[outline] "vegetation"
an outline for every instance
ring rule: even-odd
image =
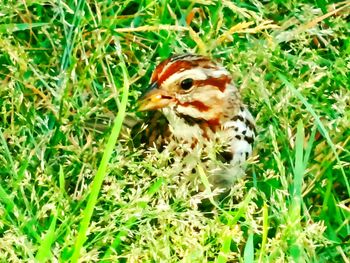
[[[137,1],[83,1],[15,1],[5,0],[0,3],[0,171],[0,256],[2,262],[53,261],[92,262],[96,261],[113,262],[237,262],[348,262],[350,255],[350,146],[350,55],[349,2],[279,0],[269,1]],[[127,129],[118,137],[125,114],[142,117],[136,110],[136,100],[146,88],[155,65],[172,54],[185,52],[204,54],[220,60],[232,73],[235,81],[256,119],[258,135],[246,178],[239,181],[223,201],[211,198],[217,193],[209,189],[196,194],[179,176],[182,165],[172,154],[171,147],[162,152],[133,145],[133,139]],[[214,205],[211,214],[199,208],[199,202],[208,197]],[[205,171],[200,169],[199,178],[205,182]],[[111,127],[101,132],[98,126]]]

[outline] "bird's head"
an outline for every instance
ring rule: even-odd
[[[192,119],[208,122],[210,124],[217,125],[221,124],[221,119],[225,117],[225,108],[229,107],[232,93],[237,89],[231,84],[231,76],[225,68],[206,57],[202,56],[187,54],[174,56],[164,61],[157,66],[152,74],[150,88],[142,97],[139,102],[139,110],[144,111],[163,109],[163,110],[172,111],[179,116],[188,117]]]

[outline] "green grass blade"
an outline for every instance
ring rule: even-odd
[[[318,126],[319,131],[325,136],[327,142],[331,148],[334,155],[339,165],[342,174],[344,178],[344,180],[346,187],[348,196],[350,197],[350,185],[347,177],[344,170],[343,166],[342,166],[335,146],[331,139],[327,130],[316,113],[312,107],[312,106],[300,92],[294,87],[292,83],[290,83],[284,75],[278,72],[277,75],[284,85],[290,89],[304,105],[306,108],[315,119],[315,121]]]
[[[14,210],[16,206],[16,205],[12,199],[7,193],[5,189],[0,185],[0,200],[5,206],[8,213],[12,213]],[[4,150],[3,152],[10,166],[9,169],[13,176],[17,177],[17,175],[14,171],[14,163],[10,152],[5,139],[3,135],[1,128],[0,130],[0,141],[2,145]]]
[[[60,103],[59,116],[59,121],[61,122],[62,115],[63,111],[63,103],[68,95],[68,90],[67,86],[65,82],[67,77],[66,71],[70,65],[71,61],[71,55],[75,41],[78,32],[78,26],[82,18],[82,12],[84,8],[85,4],[85,0],[78,0],[77,5],[74,11],[74,15],[72,23],[68,32],[65,36],[65,41],[66,41],[61,62],[61,77],[59,78],[57,83],[58,87],[62,89],[62,95]],[[64,13],[62,13],[62,20],[64,20]],[[67,21],[61,21],[64,23]]]
[[[216,260],[217,263],[223,263],[227,262],[227,255],[229,254],[230,250],[231,243],[232,237],[230,235],[226,235],[223,237],[221,249],[219,254]]]
[[[115,119],[111,134],[108,139],[104,153],[102,159],[95,177],[91,185],[90,192],[87,203],[86,207],[83,212],[83,215],[75,245],[74,246],[74,251],[70,262],[78,262],[80,251],[86,239],[86,234],[97,199],[102,183],[106,173],[107,166],[120,132],[125,114],[128,97],[129,83],[129,79],[125,63],[121,54],[118,51],[120,62],[119,66],[121,67],[123,75],[124,80],[123,91],[121,106]]]
[[[57,212],[54,212],[53,218],[50,225],[45,237],[44,238],[41,243],[36,256],[35,258],[37,262],[46,262],[52,257],[51,248],[52,245],[55,240],[55,234],[57,218]]]
[[[268,216],[268,207],[266,203],[267,202],[264,202],[263,209],[263,233],[261,246],[259,258],[259,262],[263,262],[263,258],[265,253],[267,240],[268,234],[269,225]]]
[[[299,204],[301,201],[301,197],[303,178],[305,170],[304,164],[303,161],[303,155],[304,133],[304,127],[302,122],[301,119],[298,123],[297,128],[296,140],[295,145],[295,155],[294,176],[293,191],[292,195],[295,201],[298,200]],[[300,205],[299,208],[301,207]]]
[[[4,154],[9,164],[9,170],[12,175],[16,177],[17,177],[17,175],[14,170],[14,162],[11,154],[6,141],[4,137],[1,128],[0,131],[0,140],[3,147],[4,153]]]
[[[0,184],[0,200],[5,206],[8,213],[12,213],[13,212],[16,205],[15,204],[13,201],[2,186]]]
[[[317,128],[316,124],[312,129],[311,134],[309,138],[308,142],[305,149],[304,159],[303,161],[306,169],[306,167],[308,162],[313,148],[313,146],[315,139]]]
[[[1,24],[0,27],[0,33],[12,33],[14,32],[26,30],[38,27],[42,27],[46,25],[48,25],[48,23],[20,23],[16,24]]]
[[[61,192],[62,196],[64,196],[66,192],[65,191],[65,179],[62,166],[60,166],[59,173],[59,188]]]
[[[253,233],[251,233],[248,238],[244,251],[244,262],[247,263],[253,263],[254,261],[254,248],[253,237],[254,237]]]

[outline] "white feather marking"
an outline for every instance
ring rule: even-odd
[[[233,154],[233,158],[230,164],[238,163],[242,163],[251,155],[252,151],[252,145],[245,140],[245,137],[250,137],[254,139],[255,135],[253,130],[247,126],[247,120],[252,123],[255,123],[249,111],[245,107],[244,110],[239,112],[238,115],[243,118],[243,120],[239,119],[228,121],[223,125],[225,129],[231,130],[232,136],[230,148]]]
[[[203,132],[201,128],[197,125],[190,125],[182,118],[178,117],[175,113],[173,109],[168,108],[164,108],[163,111],[164,115],[165,115],[169,122],[171,131],[174,135],[177,138],[186,140],[190,141],[194,138],[201,138]]]
[[[201,119],[201,118],[206,115],[204,114],[196,108],[192,106],[183,106],[179,105],[177,108],[177,112],[190,116],[193,118],[197,118]]]
[[[244,110],[239,112],[238,116],[239,115],[241,116],[245,119],[246,119],[253,124],[254,124],[254,119],[251,114],[246,107],[245,109],[244,107]]]
[[[247,129],[247,127],[245,123],[239,120],[235,121],[229,121],[225,123],[224,124],[224,128],[228,129],[230,128],[234,129],[232,128],[238,128],[237,133],[241,134],[242,132],[243,131]]]
[[[208,105],[212,104],[218,99],[222,100],[223,99],[225,98],[225,94],[221,92],[217,89],[209,85],[205,85],[207,86],[202,86],[195,92],[191,94],[192,98],[192,100],[198,100]]]
[[[233,158],[231,162],[231,164],[244,162],[249,155],[251,155],[252,151],[252,145],[247,142],[248,141],[243,140],[233,139],[231,143],[231,150],[234,154],[233,153]],[[248,156],[246,155],[247,152]]]
[[[217,78],[219,78],[224,75],[226,76],[228,75],[229,77],[229,75],[228,71],[224,68],[223,67],[219,67],[216,69],[211,68],[209,69],[202,68],[204,69],[202,69],[205,74],[210,77]]]

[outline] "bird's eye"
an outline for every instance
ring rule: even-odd
[[[192,86],[193,84],[193,79],[191,78],[187,78],[183,80],[182,79],[180,86],[181,84],[181,88],[185,90],[189,90]]]

